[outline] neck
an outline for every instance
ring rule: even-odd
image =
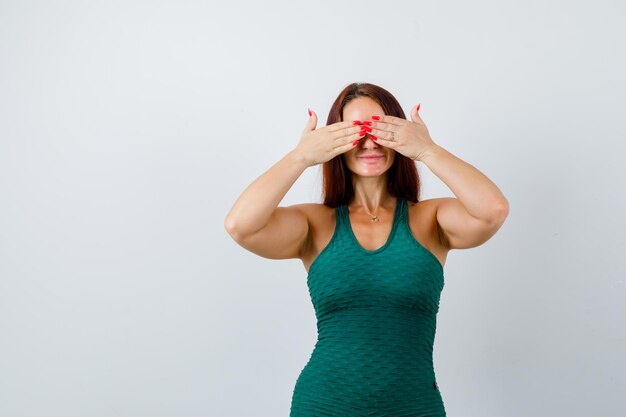
[[[357,176],[353,177],[354,197],[352,206],[357,209],[361,208],[372,213],[387,209],[393,205],[394,198],[387,192],[387,180],[386,175],[363,177],[365,176]]]

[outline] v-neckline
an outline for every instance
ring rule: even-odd
[[[386,241],[382,246],[374,250],[369,250],[363,247],[358,240],[355,235],[351,225],[347,203],[344,206],[345,222],[349,233],[353,241],[359,250],[365,253],[369,254],[373,254],[378,253],[382,251],[389,246],[395,234],[398,224],[400,206],[402,202],[401,198],[397,197],[393,215],[392,226]]]

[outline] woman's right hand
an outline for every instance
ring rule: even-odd
[[[316,130],[317,121],[317,117],[316,113],[311,111],[311,115],[307,124],[303,132],[299,143],[296,149],[303,157],[309,167],[326,162],[338,155],[343,153],[353,148],[357,145],[359,140],[366,135],[361,133],[362,127],[353,123],[353,121],[346,121],[338,122]]]

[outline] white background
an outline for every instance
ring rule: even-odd
[[[624,5],[616,1],[403,1],[211,2],[189,1],[0,1],[0,417],[288,416],[293,386],[316,341],[315,318],[300,260],[278,261],[259,257],[238,246],[224,230],[223,219],[245,187],[297,145],[311,106],[323,127],[335,96],[350,82],[370,82],[386,88],[397,97],[407,114],[416,103],[435,142],[482,171],[499,186],[510,203],[510,214],[500,231],[481,247],[450,252],[446,263],[434,357],[439,386],[449,417],[620,416],[626,407],[626,325],[624,122],[626,94]],[[280,205],[321,201],[320,166],[307,169]],[[424,180],[423,199],[454,195],[420,161],[416,164]]]

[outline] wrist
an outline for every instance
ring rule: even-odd
[[[286,158],[290,160],[292,164],[293,164],[304,170],[309,167],[308,163],[305,158],[303,154],[296,148],[295,148],[286,155]]]
[[[416,161],[420,161],[425,162],[429,159],[433,158],[435,156],[443,150],[443,148],[442,148],[436,144],[433,144],[429,146],[416,158]]]

